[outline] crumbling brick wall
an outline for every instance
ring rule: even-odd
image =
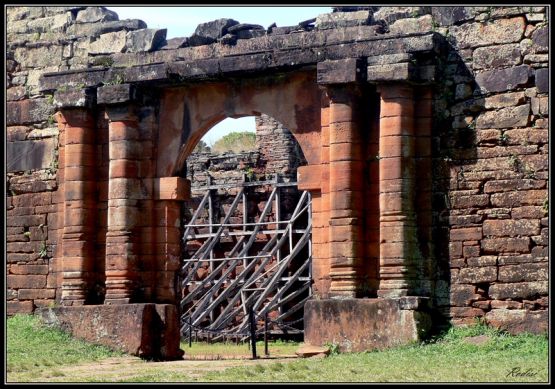
[[[446,52],[438,53],[438,71],[435,76],[432,158],[433,240],[421,242],[421,248],[431,253],[432,293],[433,305],[441,316],[456,324],[467,323],[481,316],[493,323],[503,323],[515,331],[546,328],[548,301],[548,32],[547,7],[530,6],[512,7],[373,7],[372,21],[381,25],[381,34],[400,35],[434,32],[447,40]],[[61,268],[58,244],[63,224],[64,175],[60,173],[64,157],[63,134],[55,124],[53,98],[40,93],[37,86],[41,73],[112,65],[115,60],[120,66],[135,65],[133,61],[160,62],[178,55],[169,49],[183,47],[188,39],[168,40],[160,50],[160,30],[148,30],[141,20],[118,21],[116,15],[99,7],[8,7],[7,12],[7,178],[7,287],[8,313],[27,312],[60,300]],[[283,35],[314,29],[335,33],[334,29],[357,25],[344,11],[357,11],[338,7],[336,16],[315,27],[308,23],[294,27],[242,30],[225,38],[246,39],[266,34]],[[144,35],[140,50],[136,50],[134,32]],[[107,153],[106,140],[98,142],[100,156]],[[102,215],[103,195],[99,186],[99,207]],[[291,167],[284,163],[279,169],[292,174]],[[123,53],[143,50],[140,57]],[[107,166],[101,164],[100,171],[107,175]],[[204,44],[191,39],[188,45]],[[104,235],[100,222],[98,235]],[[118,83],[116,78],[105,83]]]

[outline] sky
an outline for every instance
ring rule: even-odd
[[[147,24],[148,28],[167,28],[166,38],[185,37],[192,35],[198,24],[221,18],[232,18],[241,23],[259,24],[266,28],[274,22],[278,27],[296,25],[300,22],[316,17],[320,14],[331,12],[331,7],[303,6],[208,6],[201,7],[185,6],[178,7],[171,6],[108,6],[107,8],[117,13],[120,20],[129,19],[141,19]],[[218,139],[232,131],[255,131],[254,117],[245,117],[237,119],[227,119],[219,123],[208,132],[203,139],[210,146]]]

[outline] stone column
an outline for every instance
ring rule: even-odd
[[[414,205],[415,175],[414,166],[415,148],[414,125],[414,97],[412,87],[406,84],[382,84],[377,88],[380,95],[379,175],[380,209],[380,284],[377,297],[398,297],[411,294],[415,276],[416,244],[416,222]]]
[[[137,177],[142,150],[142,145],[139,139],[138,120],[131,104],[111,105],[106,109],[109,120],[109,173],[108,196],[108,220],[106,240],[106,287],[105,304],[123,304],[133,302],[138,275],[139,253],[138,231],[139,211],[138,205],[140,199],[144,198],[141,186],[141,180]]]
[[[65,142],[64,147],[64,197],[62,245],[62,292],[61,301],[62,305],[83,305],[89,300],[90,289],[93,279],[95,255],[96,184],[95,125],[94,117],[87,108],[64,108],[56,115],[59,127],[63,130]]]
[[[330,202],[329,223],[330,259],[330,296],[357,297],[360,287],[361,270],[363,257],[361,220],[363,205],[363,192],[364,180],[363,175],[362,144],[359,125],[356,114],[358,99],[357,90],[354,85],[334,85],[327,88],[327,93],[330,99],[329,146],[329,182]]]

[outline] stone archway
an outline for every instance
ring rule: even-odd
[[[62,242],[62,305],[87,305],[86,297],[96,252],[88,246],[97,238],[89,227],[100,202],[87,190],[98,183],[98,177],[85,173],[92,163],[88,158],[98,141],[91,134],[96,129],[93,112],[107,117],[109,123],[104,135],[108,156],[101,156],[107,168],[105,205],[107,209],[105,243],[105,305],[175,304],[175,274],[179,261],[178,203],[188,197],[188,183],[177,174],[198,140],[212,125],[225,118],[266,112],[289,128],[299,143],[309,164],[298,171],[299,190],[310,190],[313,199],[315,280],[319,298],[307,303],[308,342],[321,343],[341,337],[356,340],[351,346],[345,342],[344,349],[357,350],[417,339],[425,329],[426,271],[430,257],[422,256],[416,242],[429,240],[429,225],[421,221],[430,209],[429,154],[432,96],[428,85],[434,81],[433,53],[439,41],[433,33],[387,40],[376,36],[374,26],[360,26],[336,35],[320,31],[311,34],[313,48],[307,51],[301,40],[284,47],[281,38],[264,41],[255,53],[251,47],[233,48],[218,54],[178,57],[145,65],[79,71],[43,76],[42,90],[55,90],[54,99],[61,112],[59,125],[67,130],[65,139],[66,157],[65,206],[79,209],[78,217],[65,212]],[[383,338],[359,337],[370,321],[392,324],[402,320],[408,325],[392,336],[384,328]],[[421,197],[415,198],[414,190],[418,178]],[[126,81],[99,86],[105,79]],[[60,90],[64,84],[75,85],[75,90]]]

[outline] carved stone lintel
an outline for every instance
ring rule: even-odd
[[[366,58],[349,58],[347,59],[319,62],[317,65],[317,81],[319,85],[339,84],[356,83],[366,79]]]

